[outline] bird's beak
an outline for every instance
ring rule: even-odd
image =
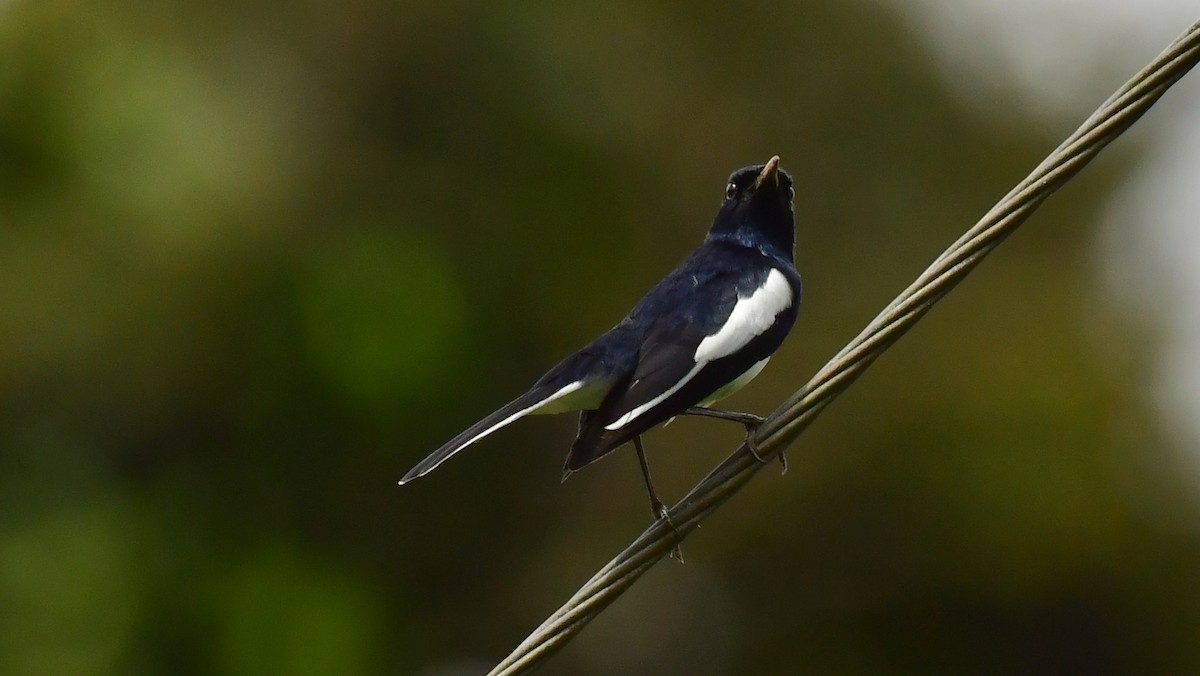
[[[769,160],[763,168],[753,184],[756,190],[764,184],[768,184],[774,187],[778,187],[778,167],[780,160],[779,156],[775,155]]]

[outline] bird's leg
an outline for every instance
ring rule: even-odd
[[[686,409],[682,414],[734,421],[743,425],[746,430],[745,444],[753,456],[761,463],[767,462],[760,454],[754,441],[754,434],[765,420],[763,417],[748,413],[714,409],[696,406]],[[778,455],[782,468],[782,473],[786,474],[788,467],[786,456],[782,451]]]
[[[682,537],[669,518],[669,511],[665,504],[658,497],[652,483],[648,464],[642,444],[640,435],[633,438],[633,442],[648,492],[653,516],[656,519],[664,520],[677,537]],[[683,558],[680,546],[676,544],[671,553],[672,557],[683,563]]]

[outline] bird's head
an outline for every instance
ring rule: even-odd
[[[766,250],[791,258],[794,246],[793,182],[788,173],[779,168],[780,157],[774,156],[764,165],[757,165],[737,170],[730,177],[725,192],[725,198],[710,229],[709,238],[728,240]]]

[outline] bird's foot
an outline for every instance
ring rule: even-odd
[[[769,461],[761,455],[754,439],[757,430],[761,425],[764,419],[757,416],[753,416],[757,420],[746,420],[740,421],[745,426],[746,434],[744,441],[747,448],[750,452],[760,463],[764,464]]]
[[[664,520],[674,533],[677,539],[681,541],[682,536],[669,518],[669,511],[667,507],[657,495],[653,486],[645,453],[640,436],[635,436],[633,441],[647,490],[654,520]],[[682,551],[678,543],[671,550],[671,557],[683,563]]]
[[[746,424],[747,432],[744,442],[752,455],[762,464],[766,464],[770,460],[762,455],[757,447],[754,437],[758,427],[761,423],[761,421],[752,425]],[[789,467],[785,452],[781,450],[777,456],[781,465],[781,475],[786,475]]]
[[[748,450],[759,462],[764,464],[769,461],[759,451],[755,442],[754,437],[758,429],[764,422],[765,418],[754,414],[731,411],[726,411],[701,407],[692,407],[683,412],[687,415],[702,416],[734,421],[743,425],[746,431],[746,436],[744,442]],[[782,467],[781,474],[787,474],[788,464],[785,454],[781,451],[778,455]]]
[[[760,452],[755,441],[755,436],[758,429],[765,420],[765,418],[750,414],[739,414],[747,417],[740,421],[746,427],[746,435],[744,441],[749,451],[759,462],[764,464],[770,461],[768,458],[764,458]],[[781,475],[786,475],[788,468],[788,463],[785,452],[781,450],[777,456],[781,465]]]
[[[682,539],[682,536],[676,528],[670,518],[667,506],[655,496],[651,496],[651,503],[652,513],[655,519],[664,521],[678,539]],[[684,563],[681,546],[676,544],[670,553],[670,557],[678,560],[680,564]]]

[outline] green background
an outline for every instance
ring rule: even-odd
[[[575,427],[571,416],[522,420],[404,489],[395,480],[433,448],[520,392],[554,362],[609,326],[704,236],[731,170],[778,155],[797,182],[797,261],[807,287],[798,327],[761,377],[727,404],[764,414],[798,386],[1075,125],[1028,112],[995,72],[992,100],[965,101],[938,77],[932,54],[886,6],[868,2],[728,3],[276,2],[194,3],[0,3],[0,674],[473,674],[496,662],[650,521],[634,455],[623,450],[560,485],[560,468]],[[791,452],[791,473],[765,472],[686,542],[687,565],[664,561],[541,671],[547,674],[1189,673],[1200,669],[1200,537],[1176,484],[1144,379],[1154,332],[1116,313],[1095,279],[1097,215],[1107,196],[1138,161],[1138,127],[1044,209],[813,425]],[[684,419],[646,438],[660,493],[672,502],[723,458],[742,436],[736,424]],[[1096,103],[1140,65],[1114,73]]]

